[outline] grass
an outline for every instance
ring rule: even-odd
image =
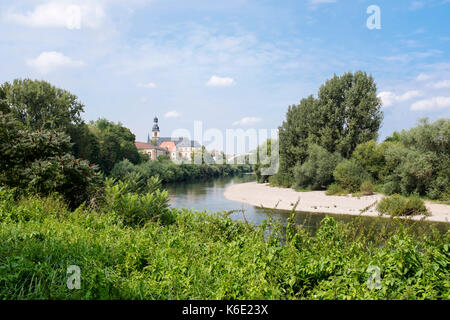
[[[102,213],[83,207],[71,212],[62,200],[56,197],[30,197],[16,201],[4,194],[0,198],[0,299],[446,299],[450,298],[449,250],[450,232],[442,234],[435,230],[414,229],[400,221],[394,221],[396,228],[387,228],[378,224],[367,226],[356,218],[350,223],[341,223],[330,217],[325,218],[316,233],[290,223],[284,227],[268,219],[259,228],[243,222],[233,221],[224,214],[210,214],[185,210],[174,210],[172,223],[149,222],[141,226],[127,226],[116,214]],[[69,265],[78,265],[81,271],[81,290],[69,290],[66,285],[67,277],[66,271]],[[369,275],[366,271],[371,264],[381,268],[381,290],[370,290],[366,284]]]
[[[392,216],[409,216],[420,215],[429,216],[430,214],[427,209],[423,200],[416,196],[406,197],[396,194],[388,197],[384,197],[377,206],[377,210],[382,214],[388,214]]]

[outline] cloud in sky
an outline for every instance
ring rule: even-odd
[[[237,121],[233,122],[233,126],[239,126],[237,125],[246,126],[258,123],[262,121],[262,119],[257,117],[245,117]]]
[[[7,11],[4,16],[4,20],[14,23],[31,27],[60,27],[70,29],[81,29],[82,27],[95,28],[101,25],[105,19],[106,16],[103,7],[96,1],[80,1],[76,2],[54,1],[51,1],[38,5],[32,10],[25,13],[18,13],[12,10]]]
[[[423,8],[425,4],[423,3],[425,2],[419,1],[413,1],[410,6],[409,9],[412,10],[417,10]]]
[[[432,77],[429,74],[421,73],[416,77],[417,82],[418,81],[425,81],[430,79]]]
[[[153,82],[150,82],[146,83],[138,83],[137,86],[143,88],[155,88],[156,86],[157,85]]]
[[[388,107],[392,105],[396,102],[403,102],[423,95],[422,91],[416,90],[410,90],[400,95],[396,95],[395,93],[389,91],[385,91],[381,92],[378,96],[382,100],[383,104],[383,107]]]
[[[181,116],[181,113],[180,113],[176,111],[171,111],[167,112],[164,116],[166,118],[176,118]]]
[[[450,88],[450,80],[443,80],[432,84],[433,87],[437,89],[448,88]]]
[[[233,86],[237,83],[232,78],[228,77],[221,77],[213,75],[208,81],[206,84],[206,86],[217,87],[228,87]]]
[[[439,97],[435,97],[418,101],[412,104],[410,109],[414,111],[439,110],[437,109],[449,108],[450,106],[450,97],[449,97],[437,96]]]
[[[443,50],[434,49],[430,49],[426,51],[419,51],[402,54],[395,55],[393,56],[381,57],[381,60],[382,59],[389,62],[395,62],[408,63],[414,60],[426,59],[427,58],[435,57],[439,56],[443,54]]]
[[[49,52],[43,52],[37,57],[33,59],[27,59],[27,65],[33,68],[42,74],[46,74],[58,70],[56,69],[67,68],[80,67],[84,65],[84,62],[79,60],[74,60],[70,58],[59,52],[51,51]]]

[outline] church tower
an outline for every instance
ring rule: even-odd
[[[159,136],[160,132],[158,123],[158,119],[156,116],[154,119],[154,123],[152,129],[152,139],[157,139],[161,136]]]

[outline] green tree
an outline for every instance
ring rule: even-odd
[[[310,188],[316,190],[324,189],[331,183],[333,182],[333,172],[338,164],[342,159],[339,153],[330,153],[324,148],[314,144],[309,147],[307,160],[302,164],[298,163],[294,170],[295,186],[299,188]]]
[[[0,185],[5,185],[11,187],[17,187],[21,193],[31,192],[45,195],[55,192],[63,195],[72,207],[76,207],[95,196],[101,184],[101,179],[96,171],[97,167],[85,160],[77,159],[69,153],[71,148],[70,137],[61,132],[43,130],[37,131],[23,130],[13,118],[11,114],[0,113],[0,168]]]
[[[99,146],[99,150],[97,162],[104,173],[109,174],[115,164],[122,160],[127,159],[136,164],[140,162],[141,158],[137,149],[134,144],[135,136],[128,128],[123,127],[121,123],[116,124],[105,119],[100,119],[94,122],[90,121],[89,128],[98,141]]]
[[[3,83],[0,87],[8,108],[8,111],[12,113],[13,117],[22,123],[27,127],[34,130],[46,129],[66,131],[70,124],[82,124],[81,114],[84,110],[84,106],[78,99],[78,97],[65,90],[56,87],[47,82],[43,81],[27,79],[16,79],[11,83],[7,82]]]
[[[361,71],[345,73],[341,76],[335,76],[320,87],[317,99],[312,96],[301,100],[299,105],[289,106],[285,122],[279,127],[280,150],[280,168],[277,179],[287,186],[292,185],[293,169],[297,163],[303,164],[308,156],[308,147],[313,143],[325,148],[330,153],[338,152],[345,158],[349,158],[358,144],[375,139],[382,120],[381,102],[376,93],[376,85],[372,77]]]

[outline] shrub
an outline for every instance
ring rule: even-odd
[[[154,190],[153,192],[140,195],[129,191],[135,188],[128,183],[121,181],[115,182],[111,179],[108,179],[105,191],[106,211],[110,211],[120,218],[124,225],[135,227],[136,226],[141,226],[150,221],[161,221],[162,223],[169,224],[173,222],[173,215],[169,208],[168,192],[165,190],[162,191],[158,189]]]
[[[366,171],[353,159],[349,160],[346,159],[339,163],[333,173],[335,179],[337,183],[341,185],[342,188],[350,191],[351,192],[355,192],[359,191],[362,183],[370,178]]]
[[[383,192],[388,195],[392,195],[400,192],[401,191],[399,183],[396,181],[387,181],[383,186]]]
[[[339,184],[335,183],[334,183],[330,185],[329,186],[326,192],[326,195],[344,195],[349,193],[348,191],[343,189]]]
[[[337,153],[331,153],[319,145],[311,145],[308,149],[308,159],[302,164],[298,163],[294,169],[294,186],[298,188],[310,188],[316,190],[326,188],[333,180],[333,172],[337,165],[341,159],[341,156]]]
[[[406,197],[396,194],[389,197],[384,197],[377,206],[377,210],[382,214],[388,214],[392,216],[401,216],[424,215],[430,215],[425,205],[423,200],[416,196],[410,197]]]
[[[371,195],[374,193],[375,189],[375,185],[369,180],[365,180],[361,185],[360,187],[360,191],[362,194],[363,195]]]
[[[385,165],[385,161],[383,152],[385,143],[377,145],[375,140],[371,140],[361,144],[359,144],[356,148],[352,155],[352,157],[370,174],[373,179],[378,179],[380,173]]]
[[[88,161],[74,158],[69,152],[70,148],[70,137],[61,132],[43,131],[34,132],[21,129],[21,125],[8,114],[0,113],[0,155],[0,184],[16,188],[24,193],[28,192],[48,195],[56,192],[64,196],[73,209],[82,203],[95,197],[100,190],[102,185],[101,178],[97,171],[97,167]]]

